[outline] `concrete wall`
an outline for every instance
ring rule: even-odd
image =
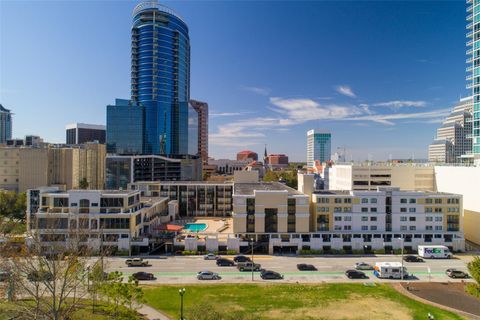
[[[437,191],[454,193],[463,195],[464,221],[464,230],[466,239],[475,243],[480,244],[480,167],[466,167],[444,166],[435,166],[435,174]]]

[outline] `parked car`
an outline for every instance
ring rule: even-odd
[[[350,279],[368,279],[368,276],[363,272],[356,270],[347,270],[345,273],[346,276]]]
[[[224,258],[220,258],[216,260],[217,267],[218,266],[233,266],[235,265],[234,261]]]
[[[250,258],[243,255],[239,255],[234,257],[233,261],[237,263],[241,262],[242,263],[247,262],[252,260]]]
[[[132,273],[132,277],[137,280],[155,280],[155,278],[153,274],[152,273],[142,272],[138,272],[133,274]]]
[[[358,270],[372,270],[374,269],[373,266],[367,263],[363,262],[357,262],[359,263],[355,263],[355,269]]]
[[[468,278],[469,276],[468,274],[460,270],[454,269],[447,269],[446,271],[446,275],[451,278]]]
[[[314,265],[308,264],[297,264],[297,269],[301,271],[317,271],[317,269]]]
[[[211,271],[201,271],[197,273],[197,279],[200,280],[219,280],[220,278],[219,274]]]
[[[218,256],[212,253],[208,253],[208,254],[204,256],[204,260],[217,260],[218,258]]]
[[[421,258],[413,255],[406,255],[408,256],[404,256],[403,259],[406,262],[423,262],[425,261]]]
[[[262,279],[267,280],[272,280],[283,279],[284,277],[280,273],[273,271],[269,270],[265,270],[267,271],[262,272],[260,276],[261,276]]]
[[[52,273],[47,271],[33,271],[27,275],[27,279],[32,282],[52,281],[54,280],[54,277]]]
[[[260,271],[261,267],[261,265],[256,263],[254,263],[250,261],[249,261],[237,266],[238,270],[241,271],[252,271],[253,268],[253,271]]]
[[[127,259],[125,262],[128,267],[144,267],[149,265],[149,263],[147,260],[143,260],[143,258],[130,258],[132,259]]]

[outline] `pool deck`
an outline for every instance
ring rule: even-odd
[[[232,218],[196,218],[194,222],[190,222],[197,224],[203,224],[202,223],[207,225],[206,229],[198,232],[204,233],[221,234],[229,234],[233,233],[233,222]],[[182,231],[186,233],[189,233],[186,229]],[[191,233],[195,233],[195,231],[189,231]]]

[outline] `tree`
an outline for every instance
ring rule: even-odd
[[[279,178],[275,171],[269,170],[267,170],[264,175],[263,180],[263,181],[268,182],[278,182]]]
[[[89,185],[89,183],[85,177],[81,179],[80,178],[79,185],[79,189],[88,189]]]
[[[16,221],[25,221],[26,217],[26,193],[18,193],[11,191],[0,191],[0,217],[7,218]]]
[[[476,256],[472,261],[467,264],[467,267],[469,272],[471,276],[475,281],[477,283],[471,283],[467,284],[467,288],[466,288],[469,293],[480,298],[480,257]]]

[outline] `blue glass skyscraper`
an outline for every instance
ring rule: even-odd
[[[179,15],[172,10],[160,4],[156,1],[145,1],[136,6],[133,12],[132,39],[131,88],[131,95],[132,101],[141,105],[144,109],[143,154],[166,154],[175,155],[188,153],[188,104],[190,93],[190,49],[188,27]]]

